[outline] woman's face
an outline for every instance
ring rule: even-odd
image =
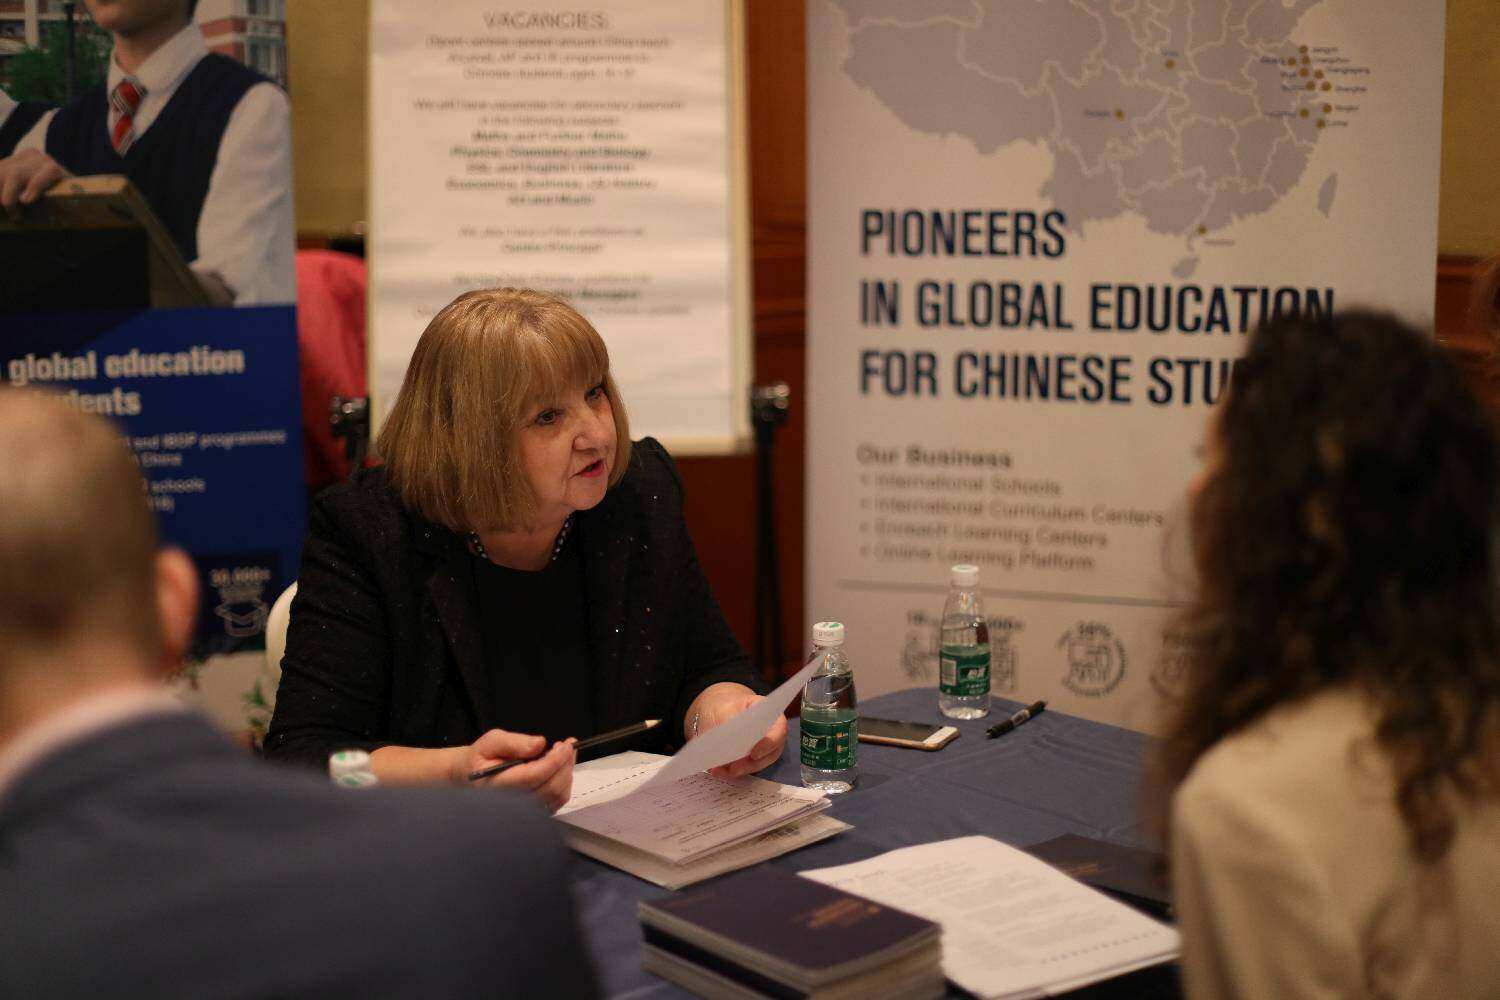
[[[575,511],[592,508],[604,498],[615,459],[616,429],[611,405],[602,383],[569,390],[562,399],[540,400],[532,407],[528,421],[521,427],[519,446],[521,463],[537,501],[537,517],[544,526]]]

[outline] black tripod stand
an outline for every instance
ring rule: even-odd
[[[77,94],[77,68],[75,24],[74,23],[76,0],[63,0],[62,4],[65,16],[66,44],[65,64],[66,68],[66,97],[70,103]]]
[[[779,568],[774,509],[773,466],[773,441],[776,428],[786,423],[789,415],[790,391],[786,383],[778,382],[751,388],[751,417],[755,435],[757,456],[757,531],[755,617],[755,635],[753,645],[753,663],[760,675],[772,684],[779,683],[781,670],[785,660]]]
[[[348,397],[334,396],[331,401],[329,419],[333,435],[344,440],[346,458],[349,462],[351,474],[361,468],[368,451],[370,436],[370,424],[369,401],[367,397]]]

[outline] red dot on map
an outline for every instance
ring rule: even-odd
[[[1324,77],[1324,73],[1321,69],[1317,71],[1315,71],[1314,76],[1319,79],[1321,79]]]
[[[1309,71],[1305,66],[1299,70],[1299,75],[1305,77],[1309,75]]]
[[[1325,127],[1325,120],[1321,118],[1317,120],[1316,125],[1317,128],[1321,129]]]
[[[1299,111],[1299,117],[1305,118],[1309,116],[1309,112],[1305,107]]]
[[[1295,57],[1290,57],[1287,61],[1288,65],[1296,65],[1297,61]]]
[[[1199,235],[1205,235],[1208,231],[1206,226],[1202,225],[1197,226],[1197,231]]]
[[[1327,91],[1331,89],[1331,83],[1324,81],[1321,88],[1323,91]]]
[[[1300,53],[1308,53],[1308,45],[1302,45],[1298,47]]]
[[[1114,117],[1117,119],[1124,119],[1124,113],[1122,109],[1117,108],[1114,112]]]
[[[1307,84],[1306,89],[1310,91],[1314,90],[1316,87],[1316,83],[1310,80]]]
[[[1333,109],[1333,105],[1324,103],[1322,109],[1325,114],[1330,113]]]
[[[1173,69],[1175,66],[1175,60],[1171,59],[1167,59],[1164,64],[1167,69]]]

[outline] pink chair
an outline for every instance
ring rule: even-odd
[[[366,360],[366,266],[363,258],[330,250],[301,250],[296,253],[298,345],[300,361],[305,480],[310,493],[342,480],[351,472],[343,441],[333,435],[329,420],[332,397],[364,397],[368,395]]]

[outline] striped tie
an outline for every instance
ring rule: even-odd
[[[117,117],[111,129],[111,140],[113,148],[119,156],[124,156],[135,139],[134,127],[134,115],[146,93],[145,87],[133,78],[125,77],[115,87],[110,96],[111,107]]]

